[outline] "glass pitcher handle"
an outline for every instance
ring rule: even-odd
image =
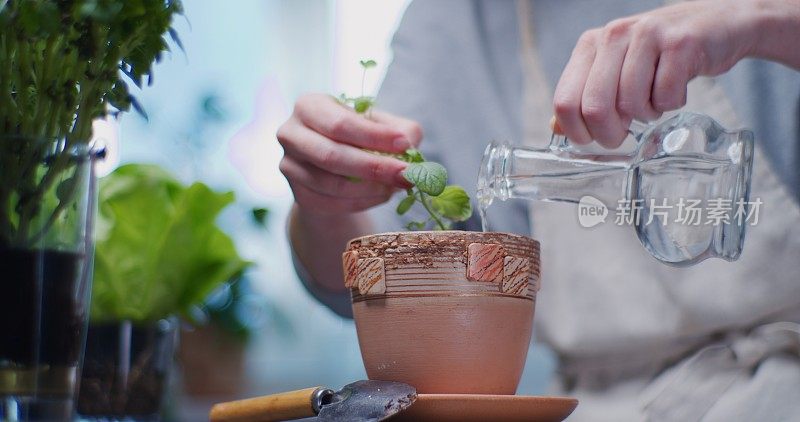
[[[593,155],[628,156],[634,154],[642,141],[644,132],[651,126],[649,124],[635,120],[632,121],[628,129],[629,137],[634,139],[632,150],[628,151],[619,149],[613,150],[609,150],[599,146],[581,146],[576,148],[563,133],[554,115],[550,122],[552,133],[549,149],[554,152],[572,152],[580,154]]]

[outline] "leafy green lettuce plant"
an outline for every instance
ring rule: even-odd
[[[126,111],[132,107],[144,113],[128,89],[128,81],[138,86],[152,82],[152,66],[168,49],[167,38],[171,37],[180,47],[180,41],[171,25],[174,16],[183,13],[180,0],[0,0],[0,141],[0,246],[32,247],[42,238],[75,197],[74,180],[71,174],[76,150],[90,142],[93,120]],[[51,192],[57,192],[59,205],[52,209],[42,209],[41,202]],[[50,214],[40,228],[34,221],[44,212]]]
[[[131,320],[136,321],[151,321],[175,314],[187,314],[221,284],[240,274],[250,263],[240,258],[233,242],[214,222],[218,214],[235,199],[232,192],[216,193],[204,184],[198,182],[186,187],[158,166],[133,164],[120,167],[100,181],[94,281],[90,316],[93,321]]]
[[[395,157],[409,163],[403,174],[404,178],[414,186],[406,190],[407,196],[401,200],[396,209],[397,214],[404,215],[417,203],[423,207],[429,217],[424,220],[410,222],[405,226],[409,230],[423,230],[430,227],[435,230],[449,230],[454,222],[464,221],[470,218],[473,212],[469,196],[463,188],[457,185],[447,185],[448,176],[446,169],[439,163],[427,161],[418,149],[409,149],[403,154],[391,154]],[[375,67],[377,63],[373,60],[361,60],[360,64],[363,70],[362,77],[362,92],[360,97],[349,97],[342,93],[338,98],[341,103],[352,107],[354,111],[369,118],[369,113],[374,105],[374,96],[366,96],[364,87],[367,69]],[[358,182],[357,178],[350,181]]]

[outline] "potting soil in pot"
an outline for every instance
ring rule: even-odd
[[[126,325],[131,323],[119,322],[106,324],[90,324],[88,333],[78,403],[78,414],[89,419],[93,417],[134,417],[138,420],[147,415],[158,419],[174,352],[174,327],[163,328],[156,323],[141,327]]]

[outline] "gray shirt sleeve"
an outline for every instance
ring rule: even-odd
[[[331,291],[323,288],[317,283],[313,279],[296,254],[293,247],[290,247],[291,251],[292,261],[299,279],[307,291],[318,300],[340,316],[347,318],[352,318],[352,311],[349,291]]]

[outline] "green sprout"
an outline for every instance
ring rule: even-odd
[[[403,173],[404,178],[414,186],[406,190],[407,196],[401,200],[396,209],[399,216],[408,212],[415,203],[420,203],[429,216],[426,220],[409,222],[405,227],[409,230],[424,230],[432,222],[434,230],[447,230],[451,228],[451,223],[468,220],[472,214],[472,208],[469,196],[462,187],[455,185],[447,185],[448,174],[445,168],[441,164],[425,160],[421,152],[411,148],[397,158],[410,163]]]
[[[360,60],[360,64],[362,68],[361,95],[357,97],[349,97],[342,93],[338,98],[339,102],[346,105],[352,106],[352,107],[356,113],[365,114],[373,108],[374,104],[374,96],[367,96],[365,92],[365,88],[366,74],[368,69],[376,67],[377,63],[376,61],[370,59],[368,60]]]
[[[414,186],[406,190],[407,196],[401,200],[396,209],[397,215],[404,215],[418,202],[428,214],[427,219],[420,221],[411,221],[405,227],[409,230],[424,230],[432,224],[432,230],[448,230],[454,222],[464,221],[470,218],[472,214],[472,208],[469,196],[462,187],[455,185],[447,185],[447,170],[439,163],[427,161],[418,149],[408,149],[402,154],[390,154],[394,157],[409,163],[403,174],[404,178]],[[360,97],[349,97],[342,93],[338,98],[338,102],[352,107],[355,112],[369,118],[369,111],[374,107],[374,97],[365,95],[365,82],[367,70],[378,65],[374,60],[361,60],[360,64],[363,70],[362,77],[362,91]],[[349,177],[350,182],[360,182],[359,178]]]

